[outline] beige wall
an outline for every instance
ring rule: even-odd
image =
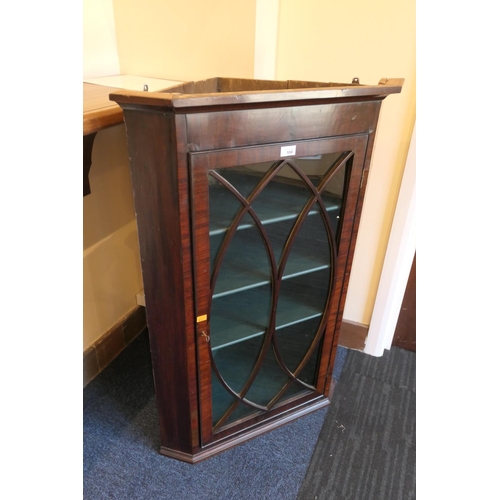
[[[83,0],[83,78],[90,78],[116,74],[120,73],[117,48],[114,15],[113,8],[113,0]]]
[[[254,64],[255,0],[219,0],[208,2],[201,0],[189,0],[181,3],[168,0],[115,0],[112,7],[111,0],[84,0],[84,77],[108,75],[117,73],[184,80],[218,76],[252,77]],[[142,289],[142,281],[124,125],[100,131],[95,138],[90,175],[91,194],[83,199],[83,225],[84,237],[83,268],[84,294],[83,317],[83,348],[90,346],[136,306],[136,294]]]
[[[142,285],[136,224],[132,198],[132,190],[128,162],[128,157],[124,124],[100,131],[95,138],[93,150],[93,161],[89,177],[91,188],[91,194],[83,198],[83,313],[84,350],[117,323],[137,305],[135,295],[141,290]]]
[[[415,118],[415,0],[359,0],[355,2],[333,0],[280,0],[280,10],[276,71],[276,79],[296,78],[324,81],[350,82],[353,77],[358,77],[362,83],[376,84],[383,77],[401,77],[406,79],[402,94],[387,97],[383,103],[359,233],[344,318],[369,325],[371,317],[403,171]]]
[[[402,77],[406,79],[403,94],[390,96],[384,102],[375,148],[345,312],[345,318],[369,325],[415,115],[415,1],[390,0],[347,2],[324,0],[280,0],[275,78],[298,78],[347,82],[356,76],[364,83],[377,83],[381,77]],[[90,21],[85,17],[84,33],[90,34],[89,39],[98,35],[103,42],[102,52],[85,49],[84,68],[98,68],[101,75],[116,73],[116,61],[113,57],[113,36],[116,24],[116,48],[121,73],[153,77],[186,80],[217,76],[253,77],[254,67],[254,48],[256,37],[261,40],[270,28],[264,23],[256,27],[256,0],[231,0],[173,2],[169,0],[114,0],[114,24],[110,19],[110,1],[83,0],[94,10]],[[124,127],[120,126],[100,132],[96,138],[90,179],[93,194],[84,198],[84,348],[90,345],[136,306],[135,295],[142,287]],[[109,34],[96,33],[97,26]],[[258,0],[265,9],[268,3]]]
[[[186,0],[182,1],[162,0],[114,0],[114,8],[118,50],[121,72],[125,74],[135,74],[144,76],[182,80],[201,79],[216,76],[252,77],[254,61],[255,11],[255,0]]]

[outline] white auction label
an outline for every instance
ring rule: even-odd
[[[280,157],[290,156],[294,156],[296,153],[296,145],[292,145],[290,146],[285,146],[281,147],[281,152]]]

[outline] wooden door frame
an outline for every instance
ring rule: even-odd
[[[230,439],[245,430],[249,423],[265,425],[264,421],[286,418],[286,412],[302,406],[320,404],[323,396],[329,396],[334,352],[333,346],[338,338],[342,313],[342,299],[345,295],[348,278],[346,272],[352,262],[353,238],[357,230],[355,213],[359,210],[359,203],[370,140],[370,134],[355,134],[314,139],[299,139],[291,143],[272,143],[259,146],[244,146],[231,149],[208,150],[188,152],[189,173],[192,197],[190,210],[192,215],[193,281],[197,333],[199,397],[201,430],[201,446],[208,448],[215,446],[226,439]],[[208,184],[206,180],[208,171],[215,168],[231,168],[248,163],[248,158],[254,163],[275,160],[280,149],[288,144],[297,146],[296,158],[313,154],[348,151],[354,153],[354,160],[345,201],[346,218],[343,224],[342,231],[343,252],[339,251],[337,269],[331,291],[329,317],[323,339],[322,355],[319,361],[318,379],[317,384],[318,394],[301,396],[289,403],[279,404],[265,415],[259,415],[247,419],[239,425],[230,426],[214,434],[211,417],[212,396],[211,391],[211,366],[210,345],[206,338],[210,339],[210,297],[209,244],[207,240],[209,232],[209,220],[206,213],[209,202]]]
[[[374,356],[382,356],[385,350],[391,347],[398,318],[416,248],[416,122],[413,130],[397,204],[376,297],[371,321],[365,345],[364,352]]]

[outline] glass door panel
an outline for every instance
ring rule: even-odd
[[[208,183],[211,297],[209,301],[210,349],[212,372],[212,424],[214,433],[240,421],[266,412],[299,395],[317,394],[316,384],[320,350],[330,307],[332,282],[334,277],[346,186],[353,153],[346,151],[313,156],[218,168],[208,170]]]

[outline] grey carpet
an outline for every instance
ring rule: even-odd
[[[356,351],[349,351],[339,380],[305,478],[298,495],[298,500],[410,500],[416,497],[416,353],[393,347],[380,358],[372,357]]]
[[[83,491],[85,500],[121,499],[228,500],[232,499],[255,500],[295,500],[304,477],[327,412],[326,408],[320,410],[196,465],[186,464],[160,455],[157,413],[149,352],[147,331],[142,334],[94,380],[84,390],[84,460]],[[339,347],[334,377],[339,377],[348,350]]]

